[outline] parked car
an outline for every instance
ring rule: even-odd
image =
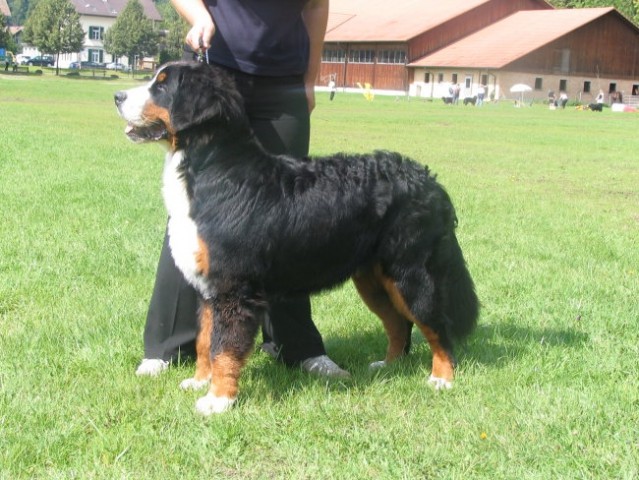
[[[17,54],[16,57],[16,62],[20,64],[21,65],[27,65],[28,61],[32,58],[30,56],[22,54]]]
[[[127,72],[130,71],[130,67],[126,65],[119,63],[111,62],[113,63],[110,63],[106,64],[105,68],[111,70],[119,70]]]
[[[95,62],[91,61],[82,61],[81,63],[80,61],[81,67],[81,68],[96,69],[104,69],[105,65],[102,63]]]
[[[27,65],[32,66],[53,66],[55,62],[53,56],[44,55],[42,56],[38,56],[31,58],[27,61]]]
[[[68,68],[71,69],[80,69],[81,65],[80,66],[80,62],[76,61],[72,62],[70,62]]]

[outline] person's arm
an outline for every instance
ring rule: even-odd
[[[171,0],[172,3],[176,10],[192,27],[188,32],[185,39],[187,44],[196,52],[201,46],[208,50],[212,38],[215,32],[215,26],[213,20],[209,11],[202,0]],[[203,41],[200,46],[200,39]]]
[[[305,77],[305,85],[307,98],[310,112],[314,109],[315,105],[314,87],[320,68],[323,45],[327,25],[329,9],[329,0],[309,0],[302,13],[303,18],[309,37],[310,42],[309,61]],[[186,0],[172,0],[175,1],[188,1]]]

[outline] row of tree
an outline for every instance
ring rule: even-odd
[[[113,26],[104,33],[104,49],[115,58],[127,57],[131,65],[135,58],[158,54],[161,45],[161,62],[174,58],[179,58],[187,27],[167,1],[158,6],[163,15],[165,29],[156,29],[151,21],[145,16],[143,8],[139,0],[129,0],[125,8],[118,16]],[[85,33],[80,22],[80,17],[70,0],[39,0],[29,14],[24,25],[23,41],[38,48],[42,53],[54,55],[57,63],[60,54],[74,53],[82,50],[84,42]],[[5,33],[6,28],[0,28]]]
[[[628,18],[639,25],[639,0],[546,0],[552,5],[558,8],[577,8],[614,6]],[[11,22],[12,25],[23,25],[31,12],[40,0],[7,0],[12,13]],[[168,4],[168,0],[154,0],[159,8],[161,4]]]
[[[132,64],[136,56],[143,57],[160,53],[160,63],[180,57],[187,28],[186,24],[174,10],[168,0],[155,0],[163,19],[160,29],[155,29],[151,21],[145,17],[142,5],[138,0],[130,0],[117,18],[113,26],[106,31],[104,39],[105,50],[112,55],[114,59],[126,56]],[[79,16],[70,0],[7,0],[12,12],[11,25],[25,25],[23,40],[39,49],[43,53],[55,55],[56,59],[61,54],[78,52],[82,50],[85,34],[79,20]],[[613,6],[629,19],[639,25],[639,0],[548,0],[550,4],[558,8],[579,8]],[[7,23],[5,18],[0,15],[0,46],[15,52],[15,44],[6,30]]]

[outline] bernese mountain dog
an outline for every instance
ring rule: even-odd
[[[199,293],[201,301],[195,375],[181,384],[184,389],[210,386],[207,394],[196,402],[196,409],[204,415],[226,411],[237,399],[239,374],[252,350],[256,334],[273,298],[311,294],[332,288],[352,278],[364,303],[381,319],[389,341],[385,359],[372,365],[379,367],[408,353],[412,324],[416,325],[429,343],[433,356],[430,382],[436,389],[451,388],[454,368],[453,342],[466,337],[476,325],[480,305],[455,233],[457,218],[449,196],[427,168],[398,153],[378,151],[368,154],[337,154],[313,159],[269,154],[252,135],[241,97],[231,77],[219,67],[195,62],[174,62],[161,67],[148,84],[114,94],[120,116],[127,121],[126,135],[135,142],[163,141],[167,148],[163,178],[163,195],[169,216],[169,240],[174,262]]]

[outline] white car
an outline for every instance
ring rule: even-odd
[[[126,65],[119,63],[111,62],[113,63],[110,63],[106,64],[106,69],[113,70],[119,70],[126,71],[124,72],[130,71],[130,67]]]
[[[16,64],[17,63],[21,65],[26,65],[31,58],[31,56],[22,54],[17,54],[15,57]]]

